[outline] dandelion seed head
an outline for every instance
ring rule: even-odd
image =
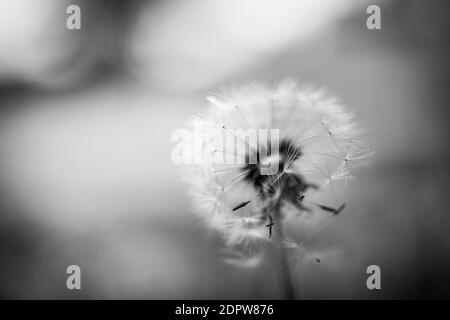
[[[216,161],[199,163],[188,178],[195,209],[214,229],[221,233],[227,246],[239,252],[240,259],[260,256],[262,248],[268,241],[268,231],[267,226],[271,207],[278,205],[282,207],[281,214],[275,223],[291,214],[300,214],[313,210],[303,199],[309,192],[319,193],[325,188],[336,183],[353,179],[353,168],[371,157],[372,153],[362,138],[364,131],[354,120],[355,116],[334,98],[326,95],[324,90],[300,87],[296,82],[287,80],[273,87],[256,84],[224,90],[207,96],[208,106],[203,114],[192,119],[191,124],[199,133],[198,138],[191,141],[190,147],[204,150],[203,156],[212,156],[214,160],[234,159],[234,163]],[[277,130],[277,135],[262,139],[246,139],[238,136],[234,130]],[[264,173],[264,168],[275,162],[277,169],[269,174]],[[302,250],[297,244],[291,243],[291,249]],[[218,133],[215,139],[211,139],[211,129]],[[232,145],[224,145],[223,141],[234,141]],[[322,259],[315,256],[314,261]]]

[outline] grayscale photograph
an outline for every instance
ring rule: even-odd
[[[0,300],[179,300],[169,311],[177,319],[209,318],[215,315],[266,315],[281,319],[279,300],[450,300],[450,160],[449,135],[450,25],[448,1],[390,0],[165,0],[0,0]],[[214,306],[200,303],[207,300],[243,300]]]

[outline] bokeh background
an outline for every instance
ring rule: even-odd
[[[450,298],[450,226],[448,121],[449,41],[449,1],[392,0],[388,1],[246,0],[127,1],[123,0],[2,0],[0,4],[0,298],[15,299],[98,299],[121,298],[155,299],[280,298],[280,293],[271,267],[243,271],[222,263],[220,238],[210,234],[193,213],[178,168],[171,161],[171,133],[205,105],[204,95],[222,86],[243,84],[254,79],[271,83],[290,76],[303,83],[323,86],[352,109],[369,130],[367,137],[376,155],[371,164],[358,170],[355,185],[348,191],[347,210],[325,228],[312,245],[339,249],[339,261],[327,261],[295,270],[295,284],[305,299],[385,299]],[[373,263],[382,267],[382,290],[369,291],[366,286],[366,268]],[[78,264],[82,271],[82,291],[66,290],[66,266]],[[76,3],[81,8],[82,30],[66,29],[66,6]],[[380,5],[382,30],[366,29],[367,5]]]

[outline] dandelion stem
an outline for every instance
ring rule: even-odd
[[[275,229],[274,236],[274,240],[276,248],[276,254],[278,258],[278,267],[280,271],[280,277],[282,281],[283,288],[284,294],[284,299],[288,300],[292,300],[296,299],[291,276],[287,257],[285,249],[283,245],[284,237],[284,232],[280,215],[279,206],[280,205],[276,205],[272,210],[272,214],[275,218],[275,223],[274,227]]]

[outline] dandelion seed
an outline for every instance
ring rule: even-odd
[[[201,131],[199,137],[208,137],[207,130],[218,130],[223,139],[201,139],[193,141],[194,147],[205,147],[209,150],[232,155],[244,161],[233,163],[200,163],[188,178],[192,188],[191,194],[194,200],[195,211],[202,215],[211,227],[223,236],[228,252],[234,252],[236,259],[228,257],[226,261],[238,266],[255,267],[260,262],[269,243],[278,243],[287,297],[294,297],[285,251],[294,251],[305,256],[305,242],[300,245],[293,241],[287,242],[283,234],[287,217],[297,217],[306,212],[314,214],[318,211],[328,215],[305,239],[310,240],[344,209],[344,204],[334,207],[308,198],[312,192],[318,195],[332,183],[347,181],[353,177],[353,168],[373,155],[361,138],[364,131],[354,120],[354,116],[333,98],[326,96],[322,90],[302,89],[294,81],[285,81],[274,87],[269,87],[256,84],[212,94],[206,98],[210,104],[202,117],[193,118],[192,125]],[[236,134],[236,129],[277,130],[277,137],[267,136],[266,140],[251,141]],[[324,262],[324,258],[319,255],[311,255],[311,261]],[[222,143],[228,138],[236,142],[231,147]],[[277,170],[265,173],[272,166]]]

